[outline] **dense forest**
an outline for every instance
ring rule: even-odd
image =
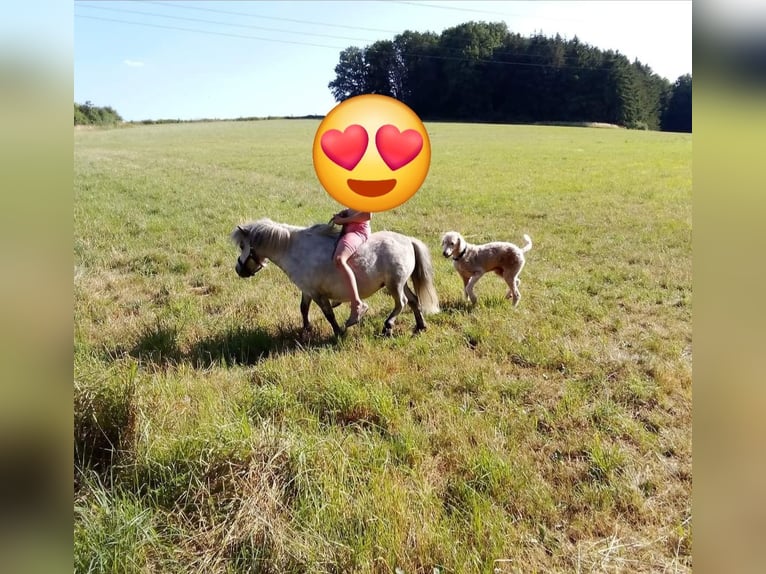
[[[342,51],[335,71],[336,77],[328,86],[338,102],[356,95],[374,93],[392,96],[407,104],[425,121],[472,121],[526,123],[547,122],[604,122],[629,128],[691,132],[691,75],[681,76],[672,84],[638,61],[631,62],[619,52],[601,50],[580,42],[577,37],[566,41],[558,35],[551,38],[540,35],[525,37],[510,32],[505,23],[468,22],[445,30],[441,34],[406,31],[390,40],[381,40],[364,48],[350,47]]]
[[[84,104],[80,104],[74,103],[74,125],[111,125],[119,123],[123,121],[120,115],[112,108],[108,106],[104,107],[94,106],[89,100]]]

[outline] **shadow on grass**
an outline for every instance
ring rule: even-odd
[[[466,299],[447,299],[440,302],[440,308],[441,312],[449,315],[471,313],[476,307]]]
[[[512,304],[503,296],[493,295],[477,296],[477,303],[473,304],[467,299],[463,298],[449,299],[442,301],[440,305],[443,313],[452,314],[460,314],[471,313],[478,309],[486,308],[495,309],[512,308]]]
[[[182,353],[177,344],[178,336],[178,329],[173,325],[169,325],[157,320],[155,324],[146,327],[135,345],[126,354],[145,362],[159,364],[177,363],[182,360]]]
[[[254,365],[267,357],[302,351],[308,349],[335,346],[339,339],[330,334],[322,334],[313,331],[307,334],[300,328],[281,327],[274,333],[261,328],[248,329],[239,327],[200,341],[193,345],[185,358],[199,368],[222,364],[231,365]]]
[[[196,368],[206,368],[218,365],[253,365],[271,356],[301,351],[306,349],[335,346],[339,340],[334,335],[315,332],[304,333],[301,328],[281,327],[274,332],[258,327],[250,329],[241,327],[236,327],[197,341],[187,348],[182,349],[178,344],[178,330],[175,326],[158,323],[145,330],[133,347],[124,353],[139,360],[143,364],[152,364],[161,367],[183,363],[191,364]],[[116,355],[122,354],[118,348]]]

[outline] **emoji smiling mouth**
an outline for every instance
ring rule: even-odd
[[[396,185],[397,181],[396,179],[379,180],[366,180],[348,179],[347,184],[351,190],[360,195],[367,197],[375,197],[383,195],[393,190]]]

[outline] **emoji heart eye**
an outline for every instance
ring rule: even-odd
[[[420,133],[412,129],[408,129],[401,133],[394,125],[387,124],[378,129],[376,136],[376,146],[382,158],[389,168],[394,171],[411,162],[420,152],[423,146],[423,139]]]
[[[362,158],[366,150],[369,139],[367,132],[361,125],[354,124],[347,127],[344,132],[334,129],[326,131],[321,137],[321,147],[324,152],[331,161],[349,171],[353,170]]]

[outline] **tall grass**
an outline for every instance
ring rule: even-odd
[[[391,340],[378,335],[392,302],[383,293],[371,297],[368,317],[337,340],[317,308],[312,308],[313,335],[301,336],[298,289],[273,265],[246,281],[234,274],[236,251],[227,238],[236,223],[260,217],[301,225],[326,221],[339,207],[321,188],[312,169],[311,146],[318,119],[144,126],[75,132],[75,571],[80,572],[474,572],[691,571],[691,135],[570,127],[428,124],[433,162],[422,190],[402,206],[374,216],[372,225],[420,237],[432,250],[442,313],[429,317],[429,331],[413,337],[413,315],[403,312]],[[505,284],[489,274],[478,283],[475,308],[463,301],[461,281],[437,249],[442,232],[457,229],[475,243],[498,239],[520,243],[525,232],[535,241],[521,282],[522,301],[515,310],[504,298]],[[337,308],[342,321],[349,307]]]

